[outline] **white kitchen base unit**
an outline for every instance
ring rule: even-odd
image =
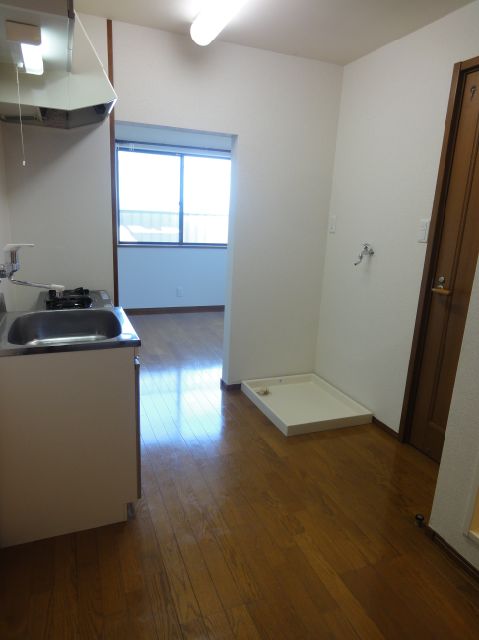
[[[242,386],[242,391],[273,423],[284,435],[289,436],[360,425],[372,422],[372,412],[356,402],[315,374],[303,374],[290,376],[243,381]]]
[[[0,357],[0,547],[4,547],[127,520],[127,503],[137,500],[139,489],[139,465],[135,348],[118,348]]]

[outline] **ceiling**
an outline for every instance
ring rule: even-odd
[[[232,43],[341,64],[346,64],[392,41],[410,33],[471,2],[471,0],[249,0],[233,22],[224,30],[219,39]],[[157,28],[180,34],[189,34],[189,27],[205,0],[73,0],[77,11],[105,17],[121,21]]]

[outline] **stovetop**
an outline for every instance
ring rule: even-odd
[[[108,294],[104,291],[92,291],[83,287],[78,287],[74,289],[67,289],[58,295],[56,291],[52,290],[40,293],[37,304],[38,309],[56,310],[63,309],[82,309],[111,307],[112,305]]]
[[[60,296],[53,290],[49,290],[48,297],[45,301],[46,309],[73,309],[77,308],[84,309],[92,307],[93,301],[89,294],[89,290],[82,287],[80,287],[70,290],[64,290]]]

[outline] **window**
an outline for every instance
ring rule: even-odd
[[[231,159],[229,151],[216,151],[121,143],[117,143],[119,243],[150,244],[227,245],[230,192]]]

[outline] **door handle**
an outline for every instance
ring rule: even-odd
[[[446,276],[442,275],[438,277],[437,284],[436,286],[432,288],[432,292],[439,295],[445,296],[449,296],[453,293],[452,292],[451,290],[445,288]]]

